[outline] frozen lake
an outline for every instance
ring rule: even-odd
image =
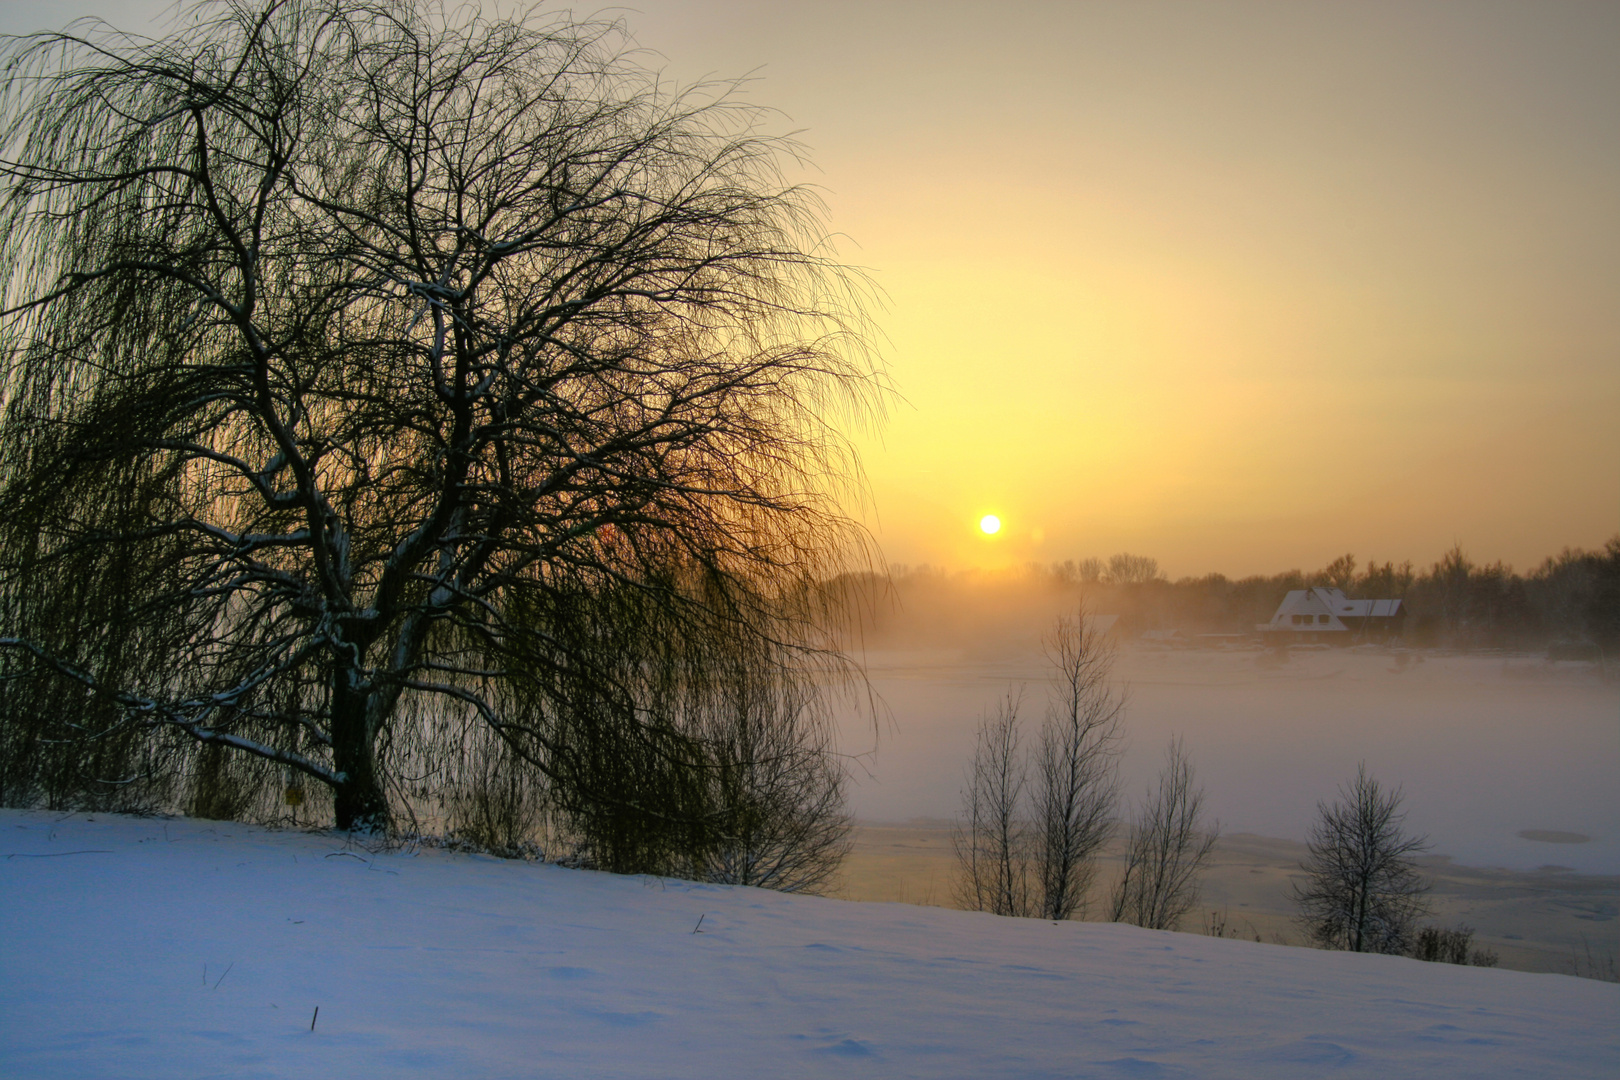
[[[1212,810],[1225,829],[1303,841],[1320,800],[1332,800],[1362,760],[1380,782],[1405,788],[1408,830],[1428,835],[1434,851],[1464,864],[1524,869],[1553,865],[1590,873],[1620,874],[1620,686],[1600,683],[1593,672],[1524,657],[1429,656],[1400,670],[1389,653],[1345,650],[1293,653],[1287,663],[1269,666],[1270,654],[1130,647],[1122,649],[1114,672],[1129,692],[1122,774],[1126,795],[1137,798],[1155,775],[1171,734],[1184,735]],[[1033,741],[1046,708],[1046,669],[1039,653],[992,661],[941,652],[868,653],[867,677],[887,708],[875,734],[871,720],[848,710],[840,722],[841,749],[863,754],[855,764],[852,809],[864,821],[954,818],[978,720],[1011,688],[1023,687],[1026,742]]]

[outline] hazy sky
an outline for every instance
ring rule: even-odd
[[[1567,544],[1595,547],[1620,529],[1620,35],[1620,3],[1001,3],[763,0],[648,1],[617,12],[673,80],[754,74],[748,98],[782,110],[781,129],[803,133],[846,260],[866,267],[887,298],[877,320],[898,400],[882,432],[860,436],[872,500],[866,517],[889,561],[970,567],[1133,551],[1156,556],[1171,575],[1316,567],[1340,552],[1427,563],[1457,540],[1476,557],[1527,565]],[[0,31],[32,30],[93,10],[133,29],[162,3],[95,4],[0,1]],[[974,523],[991,511],[1007,523],[995,541],[980,537]]]

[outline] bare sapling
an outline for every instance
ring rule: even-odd
[[[1199,901],[1199,880],[1208,863],[1219,836],[1219,823],[1204,827],[1204,790],[1194,785],[1194,768],[1179,737],[1172,737],[1156,790],[1145,796],[1129,827],[1123,874],[1111,894],[1109,916],[1112,921],[1127,922],[1150,929],[1174,930]]]
[[[1117,798],[1117,755],[1126,698],[1112,683],[1113,646],[1089,623],[1083,609],[1073,617],[1060,618],[1045,645],[1051,673],[1047,714],[1033,752],[1021,750],[1018,718],[1023,696],[1012,693],[981,723],[955,840],[960,871],[957,900],[963,907],[1000,914],[1062,920],[1085,914],[1087,896],[1095,878],[1097,856],[1107,838]]]
[[[1052,694],[1037,753],[1034,827],[1041,900],[1039,914],[1046,919],[1061,920],[1084,914],[1087,897],[1096,874],[1096,856],[1107,839],[1118,797],[1117,757],[1126,697],[1110,680],[1115,651],[1105,636],[1088,623],[1084,608],[1072,618],[1060,617],[1045,647],[1052,670]]]
[[[1022,807],[1028,774],[1019,746],[1018,717],[1022,694],[1009,693],[981,722],[967,787],[962,794],[963,820],[959,821],[953,840],[961,872],[957,885],[957,899],[963,908],[1022,917],[1032,914],[1029,842]]]

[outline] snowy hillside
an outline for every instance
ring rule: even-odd
[[[932,908],[858,903],[591,873],[426,850],[373,855],[330,835],[275,833],[217,822],[0,813],[0,1077],[274,1077],[975,1077],[1613,1077],[1620,1058],[1620,986],[1593,981],[1303,950],[1108,925],[1011,920]]]

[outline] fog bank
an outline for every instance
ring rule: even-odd
[[[1331,799],[1363,760],[1379,781],[1405,789],[1409,829],[1429,835],[1434,851],[1466,864],[1524,869],[1553,865],[1589,873],[1620,873],[1620,687],[1580,665],[1549,665],[1538,658],[1416,654],[1404,663],[1387,649],[1295,651],[1279,665],[1274,652],[1164,649],[1126,643],[1115,670],[1130,694],[1122,768],[1125,793],[1137,798],[1152,779],[1172,733],[1185,736],[1213,812],[1227,830],[1304,840],[1320,800]],[[1032,741],[1045,712],[1047,674],[1039,650],[1029,648],[997,658],[965,655],[961,650],[869,651],[865,657],[870,684],[882,702],[878,722],[854,707],[843,710],[840,748],[855,755],[852,809],[858,818],[875,821],[954,817],[979,718],[1010,690],[1024,689],[1025,732]]]

